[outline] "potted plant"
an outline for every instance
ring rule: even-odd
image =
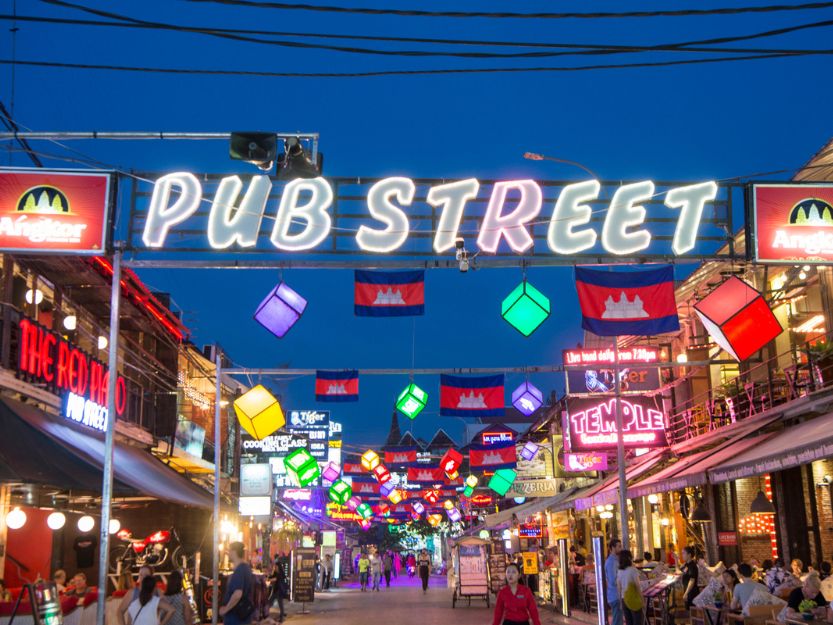
[[[813,611],[817,608],[817,603],[812,600],[805,599],[800,602],[799,607],[799,611],[802,615],[805,621],[811,621],[814,617]]]

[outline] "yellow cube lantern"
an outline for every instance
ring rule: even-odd
[[[425,518],[432,527],[437,527],[442,520],[442,516],[439,514],[431,514]]]
[[[372,450],[368,449],[361,457],[361,463],[364,469],[368,471],[372,471],[381,463],[380,458],[378,454]]]
[[[404,497],[402,491],[397,489],[393,489],[388,496],[389,501],[394,504],[398,504],[402,501]]]
[[[234,401],[234,409],[241,427],[255,439],[261,440],[284,426],[286,422],[283,410],[278,401],[264,386],[258,385]]]

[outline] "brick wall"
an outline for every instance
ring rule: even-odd
[[[769,535],[749,535],[739,530],[740,548],[741,558],[746,561],[753,557],[761,561],[772,557],[771,548],[771,540]],[[757,494],[763,487],[763,478],[754,477],[735,481],[737,496],[737,512],[739,521],[750,516],[750,507]],[[727,566],[731,564],[726,562]]]
[[[833,476],[833,460],[816,461],[812,465],[813,480],[818,513],[822,552],[816,559],[833,561],[833,501],[831,501],[831,486],[820,487],[815,485],[822,483],[825,475]]]

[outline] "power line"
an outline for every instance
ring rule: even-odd
[[[456,68],[400,70],[380,70],[361,72],[285,72],[246,70],[232,70],[189,68],[169,68],[60,62],[54,61],[37,61],[0,59],[0,64],[5,65],[16,63],[21,66],[130,72],[147,73],[160,73],[182,75],[215,75],[302,78],[354,78],[396,76],[508,73],[575,72],[597,70],[659,67],[743,61],[833,54],[833,49],[824,49],[785,53],[759,54],[752,55],[685,60],[575,66],[504,68]]]
[[[123,22],[110,22],[87,20],[72,20],[26,16],[25,21],[44,21],[63,23],[82,23],[86,25],[139,28],[199,34],[243,42],[304,49],[317,49],[347,53],[387,56],[420,57],[451,57],[485,59],[492,58],[546,58],[577,55],[599,55],[653,51],[696,52],[739,54],[799,54],[806,51],[799,49],[693,47],[691,42],[637,46],[633,45],[589,44],[535,44],[535,47],[548,47],[569,48],[571,51],[547,52],[517,52],[507,53],[407,50],[390,50],[318,44],[293,41],[280,41],[239,34],[246,31],[205,27],[196,27],[142,20],[120,14],[99,10],[60,0],[41,0],[46,3],[70,8],[117,20]],[[529,44],[503,42],[498,45],[515,45],[529,48]],[[493,45],[489,42],[470,42],[465,45]],[[746,37],[753,38],[772,35],[760,33]],[[400,41],[400,38],[386,37],[385,41]],[[833,19],[822,23],[827,26],[833,25]],[[315,36],[307,33],[300,36]],[[780,35],[786,29],[779,29]],[[9,19],[1,15],[0,19]],[[734,38],[722,38],[729,41]]]
[[[196,3],[208,3],[251,8],[311,11],[315,12],[428,17],[466,18],[535,19],[592,19],[625,18],[679,17],[694,16],[725,15],[823,9],[833,7],[833,2],[817,2],[794,5],[772,5],[741,7],[726,7],[707,9],[692,9],[614,12],[539,12],[535,13],[495,12],[432,11],[405,9],[386,9],[362,7],[346,7],[275,2],[258,2],[251,0],[187,0]]]
[[[744,35],[651,45],[633,46],[609,44],[479,40],[369,35],[363,34],[346,34],[223,28],[208,26],[191,26],[147,21],[57,0],[41,0],[48,3],[87,12],[97,15],[125,21],[111,21],[47,17],[43,16],[16,16],[17,20],[31,22],[157,30],[162,29],[172,29],[177,31],[211,35],[215,33],[280,37],[314,38],[343,40],[357,40],[387,42],[439,44],[473,46],[516,47],[571,49],[599,49],[607,51],[640,51],[674,49],[697,45],[707,45],[772,37],[803,30],[833,26],[833,19],[807,23]],[[0,21],[13,19],[12,15],[0,15]]]

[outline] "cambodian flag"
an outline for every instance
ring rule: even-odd
[[[622,336],[626,335],[649,336],[680,330],[674,291],[673,266],[667,265],[657,268],[635,271],[607,271],[579,267],[575,268],[576,284],[583,317],[582,328],[600,336]]]
[[[407,474],[408,483],[418,483],[427,484],[442,483],[445,477],[441,468],[437,467],[421,467],[409,467]]]
[[[362,475],[367,473],[363,466],[359,463],[344,462],[342,466],[342,470],[344,474],[349,474]]]
[[[504,416],[505,412],[504,399],[504,374],[479,377],[462,377],[443,374],[441,378],[441,389],[440,416],[471,417]]]
[[[358,370],[326,371],[318,370],[316,373],[316,400],[322,402],[343,402],[358,401],[359,385]]]
[[[517,461],[516,446],[514,440],[509,442],[484,445],[480,444],[472,444],[469,449],[469,456],[470,466],[472,469],[479,468],[492,472],[497,469],[508,468],[515,468]]]
[[[390,448],[385,451],[385,464],[389,466],[406,466],[415,465],[417,462],[417,447],[402,447],[400,448]]]
[[[355,316],[415,316],[424,315],[424,270],[390,272],[355,270],[354,302]]]

